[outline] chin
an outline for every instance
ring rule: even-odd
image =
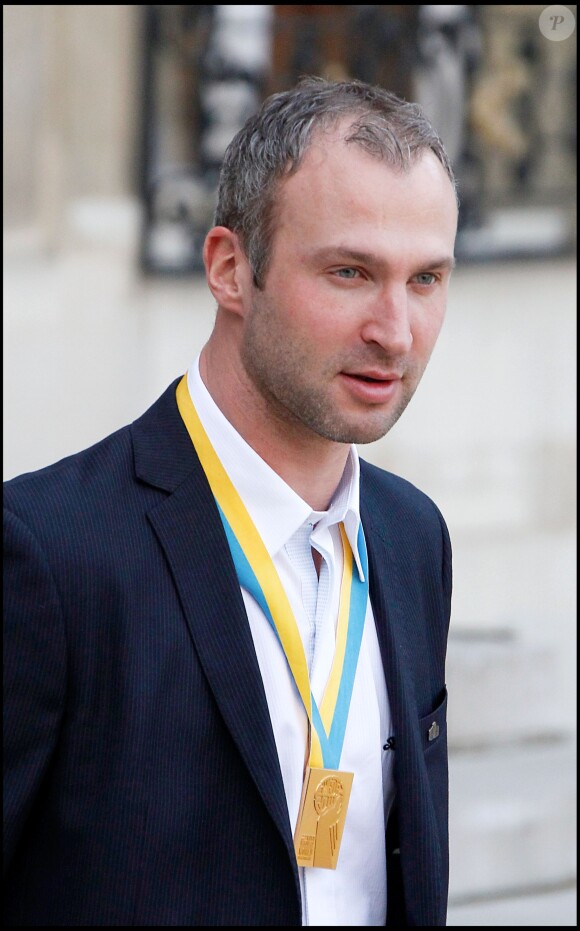
[[[327,423],[323,425],[310,425],[318,434],[326,439],[336,442],[360,445],[370,444],[384,437],[399,417],[384,418],[381,423],[363,424],[360,417],[356,422],[344,422],[331,424]]]

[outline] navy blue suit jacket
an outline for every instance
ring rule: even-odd
[[[176,381],[140,419],[85,451],[40,471],[5,483],[5,911],[6,925],[301,925],[299,879],[279,763],[257,659],[237,579],[215,502],[175,404]],[[448,863],[448,792],[444,671],[451,591],[450,543],[444,521],[432,501],[406,481],[361,462],[361,513],[369,553],[371,594],[393,718],[397,803],[387,830],[389,924],[445,925]]]

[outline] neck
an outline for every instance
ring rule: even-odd
[[[200,356],[200,375],[213,400],[227,419],[243,438],[278,475],[305,501],[315,510],[325,511],[328,507],[342,476],[350,448],[348,444],[333,442],[320,436],[302,424],[277,417],[238,365],[235,358],[225,358],[222,346],[218,356],[210,338]]]

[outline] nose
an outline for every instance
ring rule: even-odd
[[[408,294],[405,286],[393,286],[386,288],[376,298],[372,306],[367,309],[367,316],[361,330],[361,336],[364,342],[377,344],[390,355],[403,355],[409,352],[412,346],[413,340],[410,317]]]

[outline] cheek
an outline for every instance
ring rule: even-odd
[[[352,292],[347,296],[337,294],[336,288],[330,288],[326,282],[318,276],[301,275],[297,272],[274,276],[268,281],[269,305],[276,308],[278,338],[283,342],[285,338],[307,355],[327,355],[356,341],[358,331],[364,318],[364,307]]]
[[[430,352],[436,342],[442,327],[445,315],[445,303],[432,301],[428,304],[423,303],[415,309],[412,315],[411,328],[414,344],[416,349],[420,348]]]
[[[302,283],[285,292],[284,301],[284,316],[288,329],[289,336],[293,334],[315,343],[323,349],[329,342],[335,341],[344,319],[344,312],[329,299],[327,294],[321,293],[321,289],[310,283]]]

